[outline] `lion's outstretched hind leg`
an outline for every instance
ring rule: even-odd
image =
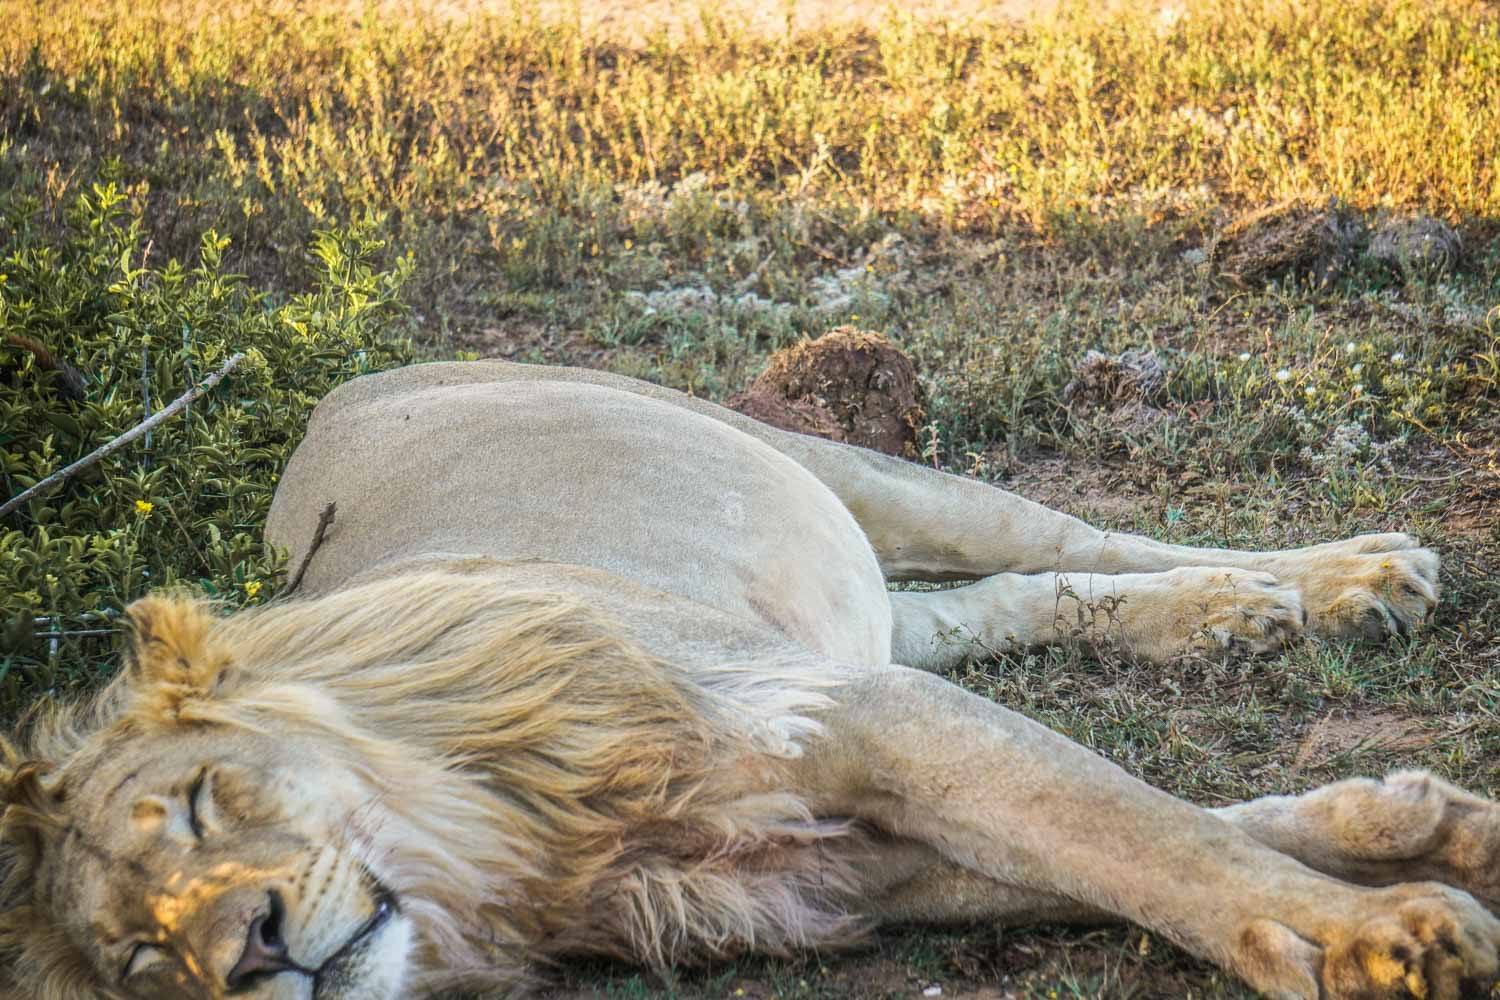
[[[941,472],[869,450],[779,430],[718,405],[645,382],[603,372],[494,362],[423,364],[352,381],[334,392],[314,416],[313,429],[333,418],[334,411],[384,394],[397,396],[423,386],[502,382],[573,382],[608,387],[690,410],[738,429],[791,458],[827,486],[859,522],[887,579],[938,581],[975,580],[999,574],[1119,574],[1160,572],[1185,567],[1213,567],[1270,572],[1284,585],[1297,586],[1309,618],[1306,630],[1321,635],[1368,636],[1404,632],[1424,619],[1436,603],[1438,558],[1405,533],[1364,535],[1346,541],[1281,552],[1247,552],[1178,546],[1127,534],[1101,531],[1078,519],[981,482]],[[315,524],[316,516],[302,515],[297,520]]]
[[[835,492],[865,532],[889,580],[947,581],[983,578],[1005,573],[1123,574],[1160,572],[1189,567],[1256,571],[1274,575],[1281,585],[1295,587],[1308,614],[1307,631],[1319,635],[1373,638],[1406,633],[1427,618],[1438,601],[1438,556],[1404,533],[1373,534],[1298,549],[1255,552],[1173,545],[1130,534],[1103,531],[1073,517],[980,482],[940,472],[877,453],[779,432],[761,433],[764,439],[801,463]]]
[[[1500,923],[1470,895],[1445,885],[1425,881],[1371,889],[1318,873],[1207,811],[1147,786],[1086,749],[1010,711],[920,671],[892,667],[853,678],[822,718],[827,731],[789,775],[817,814],[854,817],[890,837],[920,841],[948,862],[977,873],[1000,886],[1056,898],[1141,924],[1235,972],[1272,997],[1391,1000],[1412,996],[1457,998],[1468,983],[1492,981],[1500,970]],[[937,895],[907,886],[906,898],[926,900],[929,920],[944,917]]]

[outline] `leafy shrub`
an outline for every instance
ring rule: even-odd
[[[187,582],[233,605],[266,600],[282,578],[284,553],[264,551],[259,534],[278,477],[316,401],[342,380],[409,361],[409,345],[384,334],[401,308],[397,294],[412,265],[407,257],[380,271],[372,222],[317,234],[312,243],[313,287],[278,304],[221,266],[228,240],[211,231],[202,236],[197,262],[151,266],[141,220],[112,184],[77,198],[61,238],[51,238],[34,225],[35,204],[19,195],[0,205],[0,476],[0,496],[13,496],[140,422],[241,350],[247,357],[229,378],[182,414],[0,520],[0,714],[24,702],[40,687],[89,683],[110,644],[111,620],[125,604],[153,587]],[[82,394],[67,393],[60,377],[25,342],[36,344],[83,375]]]

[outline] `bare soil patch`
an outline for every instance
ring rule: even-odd
[[[1048,507],[1102,524],[1123,524],[1151,505],[1153,494],[1138,482],[1127,469],[1058,455],[1038,455],[1029,458],[1016,469],[1011,477],[1000,484],[1006,489]]]
[[[1388,709],[1377,708],[1363,711],[1343,712],[1330,711],[1310,727],[1302,738],[1286,774],[1289,779],[1309,768],[1315,768],[1340,755],[1363,750],[1404,751],[1421,749],[1441,739],[1444,734],[1433,730],[1422,721]]]
[[[472,331],[462,331],[452,340],[456,348],[474,353],[480,358],[532,363],[567,364],[582,366],[600,366],[609,352],[594,344],[580,331],[573,329],[558,329],[549,324],[528,317],[516,316],[503,318]]]

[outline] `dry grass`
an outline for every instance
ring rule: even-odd
[[[1500,785],[1500,170],[1500,21],[1486,4],[1382,0],[1310,5],[1261,0],[1153,7],[1066,8],[1038,21],[828,20],[789,34],[740,23],[728,8],[634,35],[492,7],[452,9],[174,0],[56,4],[0,0],[0,187],[35,206],[34,226],[56,226],[76,192],[100,177],[118,180],[142,215],[152,254],[190,259],[205,227],[233,238],[224,260],[283,298],[306,286],[315,268],[301,251],[314,229],[364,218],[394,251],[411,252],[410,327],[434,353],[599,365],[721,399],[745,385],[773,348],[845,323],[883,330],[915,356],[929,384],[923,461],[988,478],[1104,524],[1185,543],[1274,547],[1374,530],[1412,529],[1444,553],[1446,595],[1434,626],[1411,642],[1376,648],[1309,642],[1278,657],[1237,664],[1190,661],[1165,669],[1053,651],[985,663],[955,679],[1053,725],[1150,780],[1207,804],[1415,763],[1494,795]],[[563,970],[559,996],[913,996],[939,982],[948,997],[1242,997],[1233,982],[1137,931],[1004,931],[889,933],[860,955],[735,963],[670,979],[597,965]],[[1368,224],[1384,213],[1430,212],[1456,225],[1466,248],[1456,269],[1398,273],[1355,246],[1325,283],[1297,270],[1233,287],[1194,264],[1227,220],[1288,199],[1333,197]],[[1166,375],[1142,410],[1071,407],[1062,391],[1090,351],[1156,350]],[[96,662],[108,650],[82,644],[62,653]],[[7,697],[33,693],[12,674]]]
[[[1019,224],[1044,233],[1114,217],[1202,220],[1219,207],[1320,193],[1361,205],[1421,207],[1455,219],[1500,215],[1500,103],[1492,98],[1500,63],[1500,25],[1476,3],[1363,0],[1352,4],[1202,3],[1183,10],[1121,5],[1102,15],[1069,6],[1033,23],[935,23],[902,17],[767,38],[710,9],[690,34],[665,30],[633,48],[494,4],[460,18],[392,5],[107,0],[61,6],[2,0],[4,178],[33,184],[49,205],[61,205],[79,185],[117,167],[158,220],[158,251],[185,255],[209,225],[234,238],[249,273],[298,277],[297,262],[280,259],[312,227],[377,213],[394,244],[422,256],[414,293],[427,327],[477,327],[496,311],[545,313],[547,291],[568,283],[641,286],[671,275],[646,248],[659,243],[668,262],[741,276],[771,255],[757,285],[793,301],[806,296],[798,273],[825,255],[841,259],[885,228],[920,223],[985,235]],[[662,189],[687,179],[697,186],[664,208]]]

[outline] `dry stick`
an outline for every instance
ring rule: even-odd
[[[142,359],[141,382],[143,406],[143,420],[148,419],[150,415],[151,393],[149,358],[149,345],[143,342],[142,349]],[[149,470],[151,466],[151,433],[147,430],[143,444],[143,466]]]
[[[298,589],[313,557],[324,542],[326,530],[334,521],[336,514],[336,502],[329,502],[321,509],[314,538],[284,594],[291,594]]]
[[[173,416],[193,401],[208,392],[243,360],[244,353],[235,353],[221,367],[167,406],[139,424],[82,458],[19,494],[0,507],[0,517],[7,515],[26,502],[96,463],[115,451],[143,435]]]

